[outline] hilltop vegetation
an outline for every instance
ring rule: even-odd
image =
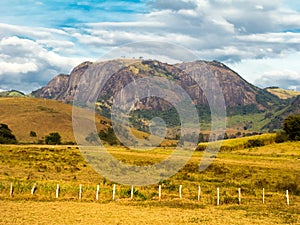
[[[267,91],[277,96],[282,99],[288,99],[293,98],[300,95],[300,92],[299,91],[287,90],[282,89],[277,87],[270,87],[265,89],[267,90]]]
[[[10,90],[12,91],[4,91],[0,92],[0,97],[25,97],[25,94],[19,91],[15,90]]]

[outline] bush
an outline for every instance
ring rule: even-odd
[[[265,145],[263,141],[259,139],[250,139],[249,141],[248,139],[247,146],[249,148],[256,147],[260,147]]]
[[[45,143],[47,144],[54,145],[61,144],[61,137],[59,133],[55,132],[53,133],[51,133],[45,137]]]
[[[291,140],[300,141],[300,115],[294,115],[287,117],[284,121],[284,130],[288,136],[289,140]]]
[[[37,135],[35,131],[30,131],[30,137],[37,137]]]
[[[4,124],[0,124],[0,144],[16,144],[17,142],[16,137],[11,133],[13,132],[9,129],[8,125]]]
[[[282,143],[288,140],[288,136],[285,131],[278,131],[276,135],[275,142],[278,143]]]
[[[106,132],[103,130],[100,131],[99,134],[100,139],[107,142],[111,145],[115,145],[118,144],[118,140],[115,134],[113,129],[112,128],[108,128],[107,132]]]

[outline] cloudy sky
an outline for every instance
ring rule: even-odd
[[[28,93],[47,83],[51,78],[60,73],[69,73],[73,67],[84,61],[90,60],[95,61],[101,58],[105,54],[118,47],[135,42],[151,41],[172,43],[187,49],[196,55],[198,59],[220,61],[232,68],[248,81],[261,87],[272,86],[278,86],[288,89],[300,89],[300,0],[262,0],[258,1],[250,0],[131,0],[127,1],[89,0],[76,1],[66,0],[11,0],[9,1],[0,1],[0,90],[16,89]],[[150,53],[146,49],[144,57],[150,57]]]

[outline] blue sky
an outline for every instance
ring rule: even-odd
[[[72,68],[82,62],[87,60],[96,61],[104,54],[119,46],[130,43],[147,41],[168,42],[187,48],[200,59],[221,61],[236,71],[247,80],[261,87],[272,86],[278,86],[289,89],[294,88],[300,89],[300,2],[296,0],[263,0],[259,1],[245,0],[142,0],[131,1],[85,0],[80,1],[56,0],[13,0],[11,1],[0,1],[0,89],[17,89],[28,93],[46,84],[51,78],[60,73],[70,73]],[[140,52],[136,52],[137,56],[153,58],[151,49],[144,49]]]

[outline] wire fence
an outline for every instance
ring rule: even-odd
[[[0,184],[0,199],[34,200],[41,201],[94,201],[98,202],[117,201],[122,199],[126,199],[134,201],[157,201],[180,200],[190,200],[203,205],[222,205],[226,204],[251,205],[278,204],[287,206],[292,205],[300,206],[300,196],[292,194],[289,190],[279,192],[269,191],[264,188],[254,190],[250,193],[242,188],[223,187],[211,188],[203,187],[200,185],[190,185],[186,186],[182,185],[168,187],[163,184],[141,187],[127,186],[115,184],[108,184],[104,185],[96,184],[72,184],[19,182],[13,183],[6,182]]]

